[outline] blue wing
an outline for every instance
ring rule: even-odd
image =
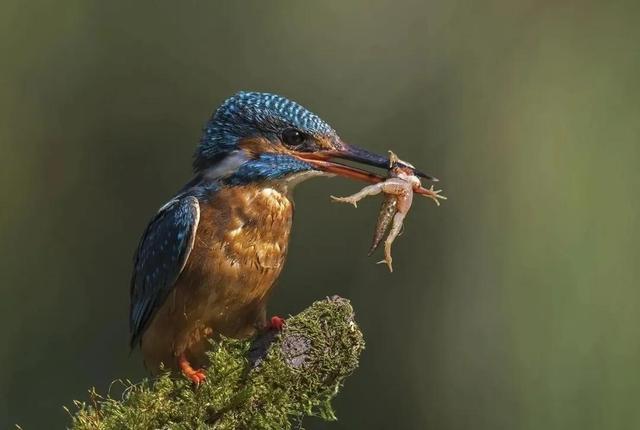
[[[199,204],[197,198],[192,196],[183,196],[172,200],[162,207],[151,221],[142,237],[137,250],[131,283],[130,300],[131,298],[130,314],[131,347],[136,346],[156,310],[164,301],[168,295],[185,265],[194,243],[200,212]]]

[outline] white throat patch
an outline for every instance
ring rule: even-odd
[[[233,151],[222,160],[214,166],[209,168],[204,171],[203,176],[208,179],[214,180],[226,177],[236,172],[241,165],[245,163],[249,159],[243,151]]]

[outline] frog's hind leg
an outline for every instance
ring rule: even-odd
[[[397,212],[394,216],[392,226],[386,239],[384,245],[384,254],[385,258],[377,264],[386,263],[390,272],[393,272],[392,262],[391,249],[392,244],[401,231],[403,226],[403,221],[405,214],[401,212]]]
[[[380,193],[383,189],[384,183],[377,183],[379,184],[370,185],[365,187],[358,192],[349,196],[343,197],[337,197],[332,195],[331,197],[334,201],[353,204],[357,209],[357,202],[366,197],[376,195]]]

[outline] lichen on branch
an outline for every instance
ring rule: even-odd
[[[269,332],[253,340],[220,339],[208,354],[210,362],[205,383],[195,387],[185,379],[165,373],[157,378],[135,384],[128,381],[118,381],[123,388],[122,393],[117,397],[111,388],[109,395],[101,396],[92,388],[89,401],[75,402],[76,410],[71,413],[73,430],[168,429],[290,429],[306,416],[317,416],[327,420],[336,420],[331,404],[346,377],[356,369],[364,344],[363,336],[354,319],[353,310],[348,300],[334,296],[314,303],[299,314],[289,318],[282,332]]]

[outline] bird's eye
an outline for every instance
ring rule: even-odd
[[[298,130],[290,128],[285,130],[282,134],[282,139],[283,143],[289,147],[296,148],[302,145],[306,140],[307,136],[303,133]]]

